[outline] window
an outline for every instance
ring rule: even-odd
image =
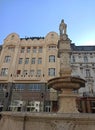
[[[72,61],[74,64],[75,60],[75,56],[72,56]]]
[[[29,62],[29,58],[26,58],[25,60],[25,64],[28,64]]]
[[[25,88],[25,84],[15,84],[15,89],[18,90],[24,90]]]
[[[17,75],[21,73],[21,70],[17,70]]]
[[[1,72],[1,76],[7,76],[8,74],[8,68],[2,68]]]
[[[30,47],[27,47],[27,53],[30,53]]]
[[[42,64],[42,58],[38,58],[38,64]]]
[[[35,64],[35,62],[36,58],[32,58],[31,63],[34,64]]]
[[[11,46],[10,47],[9,45],[8,50],[13,51],[14,51],[15,48]]]
[[[37,107],[40,105],[37,103],[36,106]]]
[[[56,56],[53,55],[49,56],[49,62],[55,62],[55,57]]]
[[[37,70],[37,76],[41,76],[41,70]]]
[[[11,59],[11,56],[5,56],[5,60],[4,61],[5,63],[9,63]]]
[[[48,71],[48,75],[51,76],[55,76],[55,68],[49,68]]]
[[[95,108],[95,101],[91,101],[91,106]]]
[[[23,46],[21,49],[21,53],[24,53],[25,48]]]
[[[39,47],[38,52],[41,53],[42,53],[42,47]]]
[[[86,77],[90,77],[90,70],[88,69],[86,69]]]
[[[83,67],[80,67],[80,70],[82,74],[83,72]]]
[[[47,84],[45,87],[46,91],[50,91],[50,88]]]
[[[88,61],[88,57],[86,56],[84,56],[84,62],[87,63]]]
[[[54,45],[50,45],[49,47],[49,51],[50,50],[56,49],[56,46]]]
[[[19,64],[22,64],[22,60],[24,59],[20,58],[19,59]]]
[[[37,47],[33,47],[33,53],[36,53],[37,49]]]
[[[23,73],[23,75],[27,75],[27,70],[24,70]]]
[[[41,90],[41,84],[33,83],[35,84],[29,84],[27,85],[29,90],[37,90],[37,91]]]
[[[34,70],[30,70],[30,75],[33,76],[34,74]]]
[[[52,38],[54,38],[54,34],[52,32],[51,37]]]

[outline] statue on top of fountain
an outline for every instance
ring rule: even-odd
[[[63,19],[62,19],[59,27],[60,35],[61,35],[65,34],[66,36],[66,33],[67,25],[65,24]]]

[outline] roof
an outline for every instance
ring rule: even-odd
[[[20,38],[21,40],[26,39],[24,40],[32,39],[30,40],[38,39],[36,40],[43,39],[45,38],[43,37],[27,37],[23,38]]]
[[[71,45],[71,50],[74,51],[95,51],[95,46],[76,46],[73,42]]]

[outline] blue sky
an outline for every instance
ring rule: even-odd
[[[67,25],[67,33],[69,37],[72,41],[74,43],[77,45],[95,45],[95,0],[0,0],[0,44],[2,44],[4,39],[10,34],[10,33],[15,32],[20,35],[19,36],[24,38],[25,36],[29,37],[36,36],[46,36],[48,32],[54,31],[58,33],[59,33],[59,25],[61,21],[61,19],[65,19],[64,20]]]

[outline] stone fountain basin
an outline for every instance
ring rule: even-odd
[[[93,113],[94,114],[76,113],[78,114],[72,113],[68,113],[70,114],[64,113],[36,113],[20,112],[3,112],[1,113],[0,126],[0,130],[95,130],[95,114]]]
[[[61,76],[63,77],[58,77],[50,79],[48,82],[48,86],[51,88],[55,89],[56,90],[69,89],[75,89],[76,90],[82,87],[85,87],[85,80],[79,77],[67,76]]]

